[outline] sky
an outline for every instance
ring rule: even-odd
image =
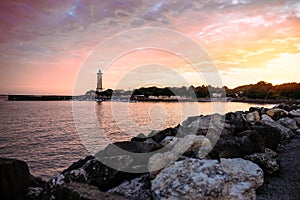
[[[96,88],[96,73],[100,68],[103,73],[103,88],[133,89],[142,86],[171,86],[212,84],[229,86],[231,88],[241,85],[255,83],[262,80],[275,84],[290,82],[299,82],[300,44],[300,1],[292,0],[179,0],[164,0],[160,1],[142,0],[45,0],[41,1],[23,0],[0,0],[0,94],[53,94],[68,95],[80,93]]]

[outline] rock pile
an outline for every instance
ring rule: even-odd
[[[291,105],[281,104],[271,109],[254,107],[245,112],[231,112],[224,115],[215,114],[211,115],[190,117],[180,125],[160,131],[153,131],[147,136],[141,134],[130,141],[120,142],[108,145],[105,149],[97,153],[95,157],[90,156],[73,164],[59,175],[45,183],[37,180],[29,181],[25,178],[18,195],[25,196],[24,187],[27,191],[27,199],[63,199],[70,196],[74,199],[97,199],[101,198],[112,199],[244,199],[255,199],[255,190],[263,184],[264,175],[271,175],[280,169],[276,152],[279,146],[300,132],[300,105]],[[10,184],[8,178],[1,174],[1,182]],[[11,191],[7,189],[1,193],[10,195]],[[23,167],[24,174],[29,177],[29,172]],[[13,183],[8,187],[14,187]]]

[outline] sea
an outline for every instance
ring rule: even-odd
[[[190,116],[205,115],[216,113],[223,114],[227,112],[242,111],[248,110],[251,107],[272,107],[275,105],[269,104],[261,105],[245,103],[227,102],[118,102],[110,101],[97,103],[93,101],[6,101],[0,100],[0,157],[14,158],[26,161],[32,174],[46,180],[56,176],[73,163],[104,148],[109,144],[113,142],[129,140],[133,137],[141,133],[146,135],[155,130],[162,130],[169,127],[175,127]]]

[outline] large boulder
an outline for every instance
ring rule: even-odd
[[[262,119],[261,122],[262,124],[270,126],[278,130],[279,131],[281,135],[281,139],[289,139],[295,135],[295,133],[291,130],[288,128],[287,128],[279,123],[275,122],[272,118],[267,115],[262,115]]]
[[[265,125],[255,125],[250,127],[261,135],[263,139],[265,144],[265,148],[269,148],[273,150],[276,150],[281,140],[281,136],[280,131],[276,128]]]
[[[296,121],[288,117],[284,117],[286,118],[282,118],[277,121],[279,123],[287,128],[291,129],[291,130],[295,131],[300,128],[298,127]]]
[[[29,169],[27,165],[24,161],[16,160],[17,159],[0,158],[0,189],[1,199],[24,199],[26,194],[26,190],[27,188],[30,184],[30,176]]]
[[[255,199],[255,189],[263,184],[263,172],[255,163],[241,159],[222,159],[221,163],[214,160],[202,160],[189,158],[176,162],[161,171],[152,182],[151,188],[154,199],[172,199],[176,200],[183,199]]]
[[[97,200],[101,199],[110,200],[126,200],[127,198],[120,196],[99,191],[97,187],[81,183],[70,182],[72,183],[67,183],[60,185],[56,187],[52,194],[55,199],[58,200]]]
[[[278,108],[273,108],[275,109],[271,109],[266,112],[266,114],[272,118],[272,119],[277,120],[281,118],[286,117],[288,116],[288,112],[285,110]]]
[[[271,174],[279,170],[279,165],[277,157],[277,153],[271,150],[266,148],[264,153],[255,153],[250,155],[246,155],[244,158],[253,162],[254,163],[255,163],[260,167],[261,167],[266,174]]]
[[[110,193],[119,195],[132,199],[151,200],[151,187],[150,176],[148,175],[144,175],[140,177],[138,177],[129,181],[125,181],[118,186],[109,190],[108,192]]]

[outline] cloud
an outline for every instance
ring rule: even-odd
[[[157,27],[170,28],[183,33],[203,47],[219,69],[225,71],[233,68],[246,69],[256,69],[265,67],[268,61],[277,58],[283,53],[294,54],[299,53],[300,35],[300,2],[295,0],[284,1],[278,0],[271,1],[265,0],[202,0],[198,1],[190,0],[144,0],[140,1],[132,0],[54,0],[50,1],[10,0],[2,0],[0,4],[0,47],[1,67],[10,74],[14,73],[13,78],[22,79],[22,74],[17,71],[25,65],[35,71],[39,65],[48,66],[46,70],[55,83],[55,73],[59,68],[59,64],[73,63],[75,67],[70,67],[69,75],[77,70],[81,63],[95,46],[113,35],[133,28],[146,27]],[[164,44],[173,38],[163,35],[153,38],[153,41]],[[182,63],[172,64],[183,72],[189,72]],[[171,41],[183,50],[188,48],[179,41]],[[120,44],[125,45],[128,38],[124,37]],[[32,73],[33,79],[38,77],[38,69],[36,73]],[[133,39],[138,40],[139,35],[132,35]],[[107,51],[114,51],[108,47]]]

